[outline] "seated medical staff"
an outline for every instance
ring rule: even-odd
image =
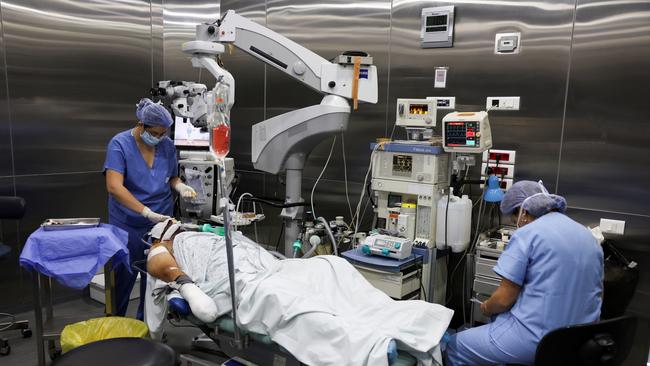
[[[503,213],[512,215],[518,227],[494,268],[495,272],[502,277],[501,283],[492,296],[481,305],[481,311],[494,320],[489,324],[463,331],[452,336],[447,346],[447,365],[491,365],[508,363],[523,364],[533,364],[537,345],[543,336],[554,329],[571,325],[599,321],[603,287],[603,251],[588,229],[565,215],[566,201],[562,196],[549,194],[540,182],[519,181],[507,191],[500,207]]]
[[[182,183],[178,175],[178,165],[173,141],[166,134],[173,121],[172,116],[163,106],[148,99],[143,99],[137,104],[136,115],[139,121],[135,128],[119,133],[111,139],[108,145],[104,169],[106,177],[106,185],[109,195],[108,206],[110,223],[128,232],[128,245],[131,262],[144,259],[144,246],[141,240],[144,234],[150,230],[155,223],[166,220],[172,215],[173,207],[172,187],[183,197],[188,198],[197,195],[192,188]],[[124,266],[116,268],[116,315],[125,316],[131,294],[137,275]],[[136,317],[143,320],[143,306],[146,276],[141,276],[140,301]]]

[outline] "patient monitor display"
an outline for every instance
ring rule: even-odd
[[[492,140],[490,127],[487,112],[454,112],[447,115],[443,118],[443,149],[447,152],[480,153],[492,147]]]

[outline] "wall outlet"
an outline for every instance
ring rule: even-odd
[[[518,54],[520,51],[520,46],[521,32],[516,32],[514,33],[498,33],[495,35],[495,39],[494,54]]]
[[[520,96],[514,96],[512,97],[487,97],[486,104],[486,110],[490,111],[491,110],[520,110]]]
[[[600,218],[600,228],[603,233],[608,234],[623,235],[625,227],[625,221]]]

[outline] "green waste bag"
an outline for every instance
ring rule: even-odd
[[[103,318],[96,318],[68,325],[62,331],[60,339],[62,352],[65,353],[80,346],[105,339],[126,337],[135,338],[149,338],[149,329],[144,322],[130,318],[118,317],[105,317]]]

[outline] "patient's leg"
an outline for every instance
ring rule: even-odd
[[[200,320],[207,323],[217,320],[218,310],[214,301],[195,285],[193,281],[184,273],[179,269],[175,259],[163,244],[153,246],[149,253],[147,261],[147,272],[151,275],[165,282],[175,282],[181,295],[188,303],[194,315]]]

